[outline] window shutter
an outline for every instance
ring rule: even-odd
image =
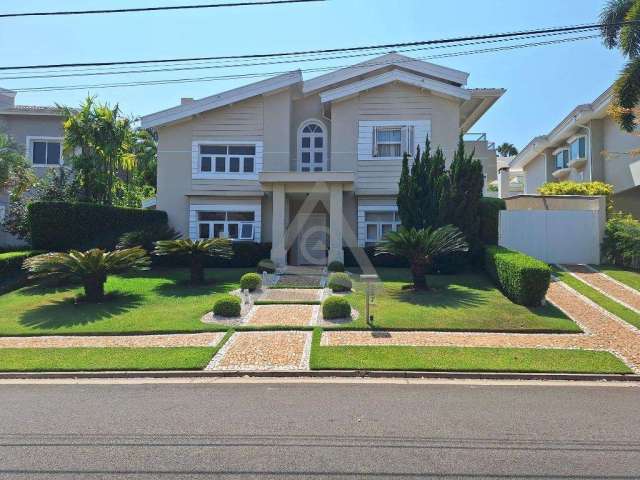
[[[408,126],[408,142],[407,146],[408,150],[408,152],[412,157],[415,153],[414,136],[415,135],[414,130],[414,126],[412,125],[413,126]]]
[[[401,152],[400,152],[402,156],[409,151],[408,148],[408,127],[404,125],[401,129]]]
[[[377,127],[373,126],[375,127],[372,127],[372,157],[376,157],[377,155]]]

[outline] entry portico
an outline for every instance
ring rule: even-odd
[[[334,261],[344,261],[343,247],[344,213],[344,192],[353,192],[355,176],[353,172],[332,172],[262,172],[259,178],[263,191],[272,192],[272,244],[271,257],[277,266],[286,266],[290,257],[296,264],[321,264]],[[329,243],[328,256],[325,256],[327,238]]]

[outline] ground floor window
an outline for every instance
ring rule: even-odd
[[[30,138],[30,143],[29,145],[32,164],[38,166],[54,166],[62,164],[62,145],[61,140],[57,139],[41,138]]]
[[[254,211],[197,211],[198,234],[198,238],[202,239],[213,238],[228,238],[234,240],[243,240],[250,241],[254,240],[255,226],[256,219]]]
[[[372,246],[379,242],[389,231],[396,231],[400,225],[399,215],[397,211],[386,211],[368,210],[364,212],[365,246]]]

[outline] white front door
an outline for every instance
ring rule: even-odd
[[[326,265],[327,261],[327,235],[328,231],[325,213],[313,213],[305,216],[303,224],[304,226],[301,230],[297,240],[298,246],[298,262],[302,265]]]

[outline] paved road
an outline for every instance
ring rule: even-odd
[[[602,478],[640,478],[640,387],[459,385],[425,384],[297,384],[159,384],[109,385],[0,385],[0,478],[164,479],[203,478],[468,478]]]

